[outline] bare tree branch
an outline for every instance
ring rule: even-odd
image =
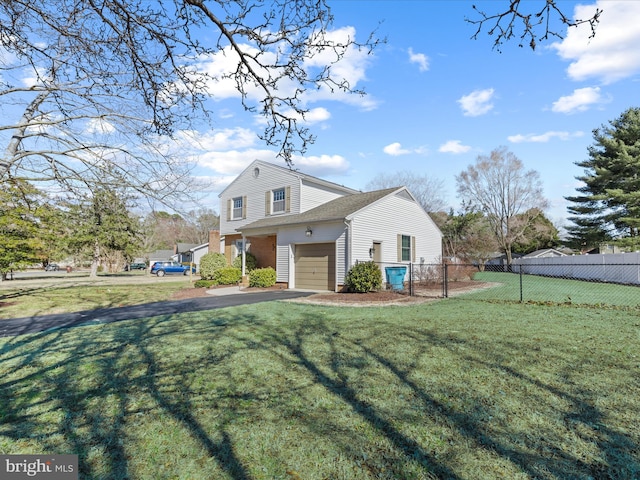
[[[516,38],[521,48],[526,44],[534,51],[538,43],[549,40],[550,37],[563,38],[563,33],[552,25],[559,20],[559,28],[570,27],[575,27],[582,24],[588,24],[591,29],[590,39],[595,36],[598,23],[603,10],[596,7],[594,14],[590,18],[571,20],[558,5],[558,0],[541,0],[537,3],[542,5],[538,11],[527,8],[535,2],[522,2],[522,0],[508,0],[509,8],[497,13],[487,13],[473,4],[472,8],[480,17],[476,19],[464,19],[469,23],[474,24],[477,28],[471,39],[477,39],[484,28],[488,35],[494,38],[493,48],[500,51],[504,44]]]

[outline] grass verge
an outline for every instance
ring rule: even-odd
[[[360,308],[328,307],[274,302],[0,339],[0,453],[77,453],[80,457],[80,479],[351,479],[508,478],[513,479],[640,478],[640,431],[637,427],[640,317],[637,313],[568,306],[508,305],[453,299],[414,307]]]
[[[6,289],[0,291],[0,319],[27,317],[39,315],[74,312],[100,308],[130,306],[157,301],[167,300],[173,293],[185,288],[191,287],[189,281],[184,279],[173,281],[150,283],[136,283],[134,278],[130,284],[101,284],[75,285],[71,283],[63,283],[59,284],[51,283],[40,286]]]

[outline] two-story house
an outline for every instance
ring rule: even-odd
[[[374,260],[381,265],[407,264],[411,262],[438,263],[441,256],[441,232],[405,186],[365,193],[356,190],[266,162],[256,160],[235,179],[220,195],[220,251],[225,253],[229,261],[249,250],[256,258],[260,267],[272,266],[277,272],[277,281],[291,288],[304,288],[318,290],[339,290],[350,267],[358,261]]]

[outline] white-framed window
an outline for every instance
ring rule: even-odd
[[[232,199],[232,213],[231,218],[234,219],[242,219],[243,217],[243,210],[244,204],[243,197],[237,197]]]
[[[398,253],[397,258],[398,262],[415,262],[415,237],[407,235],[398,234],[397,239],[397,251]]]
[[[290,187],[276,188],[278,189],[269,190],[265,192],[265,215],[267,216],[275,214],[286,213],[290,213]]]
[[[286,192],[284,187],[279,189],[273,190],[273,200],[272,213],[280,213],[285,212],[286,204]]]

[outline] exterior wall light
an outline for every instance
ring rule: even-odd
[[[306,232],[305,230],[305,234],[307,237],[311,237],[312,235],[312,231],[311,227],[307,227]]]

